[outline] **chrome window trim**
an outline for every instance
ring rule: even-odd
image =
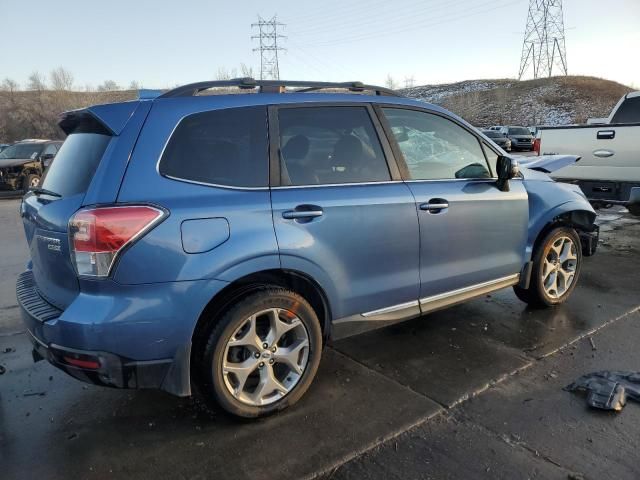
[[[401,180],[387,180],[389,181],[369,182],[358,182],[322,184],[291,185],[274,186],[270,189],[284,189],[307,188],[332,187],[348,186],[373,185],[396,184],[405,183]]]
[[[169,179],[182,182],[204,186],[215,187],[219,188],[235,190],[254,191],[260,191],[269,190],[269,186],[257,187],[248,187],[234,186],[219,184],[203,182],[176,177],[168,175],[164,175],[160,174],[160,176]]]

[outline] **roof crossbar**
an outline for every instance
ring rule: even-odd
[[[267,80],[258,80],[247,77],[227,80],[205,81],[184,85],[168,91],[156,98],[170,98],[195,96],[200,92],[211,88],[222,87],[237,87],[244,90],[260,89],[260,93],[274,93],[283,92],[286,87],[300,88],[295,92],[309,92],[327,89],[344,89],[354,92],[373,91],[376,95],[401,96],[400,94],[390,89],[382,87],[370,85],[366,85],[359,81],[338,83],[330,82],[303,81]]]

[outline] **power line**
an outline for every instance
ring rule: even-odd
[[[355,42],[373,38],[379,38],[425,28],[453,22],[467,17],[480,15],[489,13],[500,8],[522,2],[524,0],[516,0],[505,3],[500,3],[494,0],[482,3],[468,9],[463,13],[450,12],[439,17],[428,19],[423,19],[412,22],[405,22],[389,29],[367,29],[368,31],[340,37],[335,36],[331,40],[313,44],[316,46],[331,46],[348,42]]]
[[[258,35],[254,35],[250,38],[259,40],[259,47],[253,49],[253,51],[259,51],[261,57],[260,80],[272,79],[279,80],[280,76],[279,71],[278,52],[286,49],[278,46],[278,39],[284,39],[286,37],[278,33],[278,27],[285,27],[285,24],[278,22],[275,15],[269,20],[265,20],[258,15],[258,22],[251,25],[252,29],[258,27]]]
[[[529,70],[533,69],[533,78],[551,77],[555,67],[562,75],[567,75],[567,64],[565,38],[565,32],[563,18],[562,0],[530,0],[522,51],[518,78],[521,79]]]
[[[369,11],[363,13],[359,12],[356,18],[350,15],[330,16],[323,20],[317,20],[310,26],[301,31],[296,30],[290,33],[295,33],[299,36],[315,36],[322,32],[330,31],[342,28],[348,28],[351,33],[360,29],[364,26],[370,25],[369,31],[375,26],[379,26],[382,32],[389,26],[389,22],[404,22],[419,19],[422,15],[427,14],[431,20],[435,11],[446,9],[449,15],[453,13],[451,10],[454,6],[464,7],[468,3],[470,8],[477,5],[477,0],[458,0],[448,1],[444,3],[437,3],[433,0],[430,3],[420,2],[418,6],[408,5],[393,5],[394,8],[390,11]]]

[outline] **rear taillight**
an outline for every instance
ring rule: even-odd
[[[106,207],[80,210],[71,219],[69,223],[70,247],[72,259],[78,274],[82,276],[105,277],[109,275],[112,267],[119,253],[128,245],[139,238],[147,232],[163,218],[165,214],[162,210],[149,206],[128,206]]]

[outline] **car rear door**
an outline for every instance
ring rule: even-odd
[[[524,263],[528,218],[528,201],[526,191],[521,181],[513,180],[509,191],[504,192],[497,189],[494,175],[496,154],[464,125],[438,112],[388,106],[379,110],[388,135],[394,142],[394,152],[403,162],[401,169],[415,198],[420,226],[420,301],[424,312],[436,307],[450,296],[464,296],[492,286],[504,286],[515,283]],[[483,148],[493,157],[490,163],[487,159]]]
[[[385,138],[380,138],[380,127],[370,106],[364,104],[342,105],[319,105],[311,104],[271,107],[270,118],[272,149],[272,202],[274,222],[282,268],[307,273],[319,282],[329,297],[334,321],[406,318],[420,313],[417,301],[419,284],[418,263],[419,233],[414,199],[407,185],[401,181]]]

